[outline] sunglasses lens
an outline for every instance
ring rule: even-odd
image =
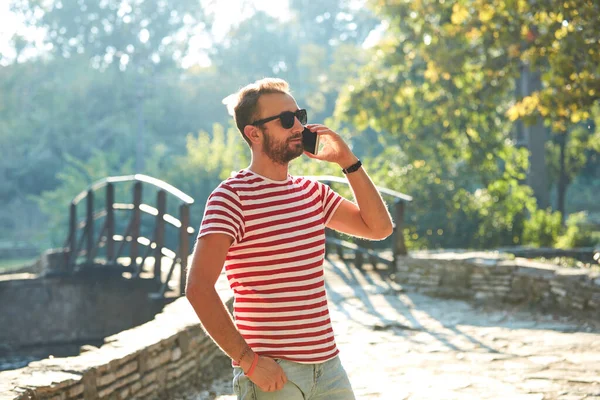
[[[288,129],[293,127],[295,120],[295,114],[292,112],[283,112],[280,117],[281,123],[283,128]]]
[[[307,112],[305,109],[301,109],[296,112],[296,116],[299,120],[302,125],[306,125],[307,121]]]
[[[299,118],[298,119],[302,125],[306,125],[307,121],[307,113],[305,109],[300,109],[294,113],[290,111],[282,113],[280,116],[281,123],[283,128],[288,129],[292,128],[295,122],[295,118]]]

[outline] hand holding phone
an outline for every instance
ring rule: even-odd
[[[305,127],[302,133],[302,141],[304,150],[314,155],[316,155],[318,151],[319,145],[319,135],[315,132],[313,132],[309,129]]]

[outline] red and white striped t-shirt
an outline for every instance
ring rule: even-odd
[[[338,354],[328,310],[324,280],[323,265],[325,249],[325,225],[342,201],[342,197],[322,183],[304,178],[290,176],[284,181],[274,181],[247,170],[243,170],[219,185],[209,197],[198,237],[213,233],[224,233],[234,238],[225,261],[226,276],[234,293],[234,317],[237,328],[253,350],[260,355],[286,359],[301,363],[321,363],[333,358]]]

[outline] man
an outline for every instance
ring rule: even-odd
[[[232,360],[234,368],[234,389],[239,399],[355,399],[346,373],[340,363],[329,316],[324,283],[323,266],[325,243],[324,227],[328,227],[353,236],[376,240],[384,239],[392,233],[392,222],[383,201],[358,159],[339,135],[322,125],[308,123],[307,128],[319,135],[322,148],[316,156],[303,151],[302,132],[306,123],[306,111],[300,109],[289,92],[288,83],[279,79],[263,79],[240,89],[234,109],[234,118],[238,128],[250,147],[252,156],[250,166],[219,185],[208,199],[187,281],[186,294],[207,333]],[[288,175],[288,163],[303,154],[313,158],[338,164],[346,175],[352,188],[357,204],[344,199],[323,183]],[[224,266],[234,297],[234,323],[215,290],[215,283]]]

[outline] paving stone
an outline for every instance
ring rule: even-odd
[[[429,297],[420,293],[404,290],[372,270],[360,271],[354,267],[334,259],[326,265],[326,278],[332,321],[343,364],[348,373],[358,399],[414,400],[419,399],[509,399],[513,400],[582,399],[600,398],[600,331],[585,332],[582,325],[573,320],[517,309],[486,309],[467,302]],[[206,391],[189,393],[179,400],[235,399],[231,385],[231,370],[227,369]]]

